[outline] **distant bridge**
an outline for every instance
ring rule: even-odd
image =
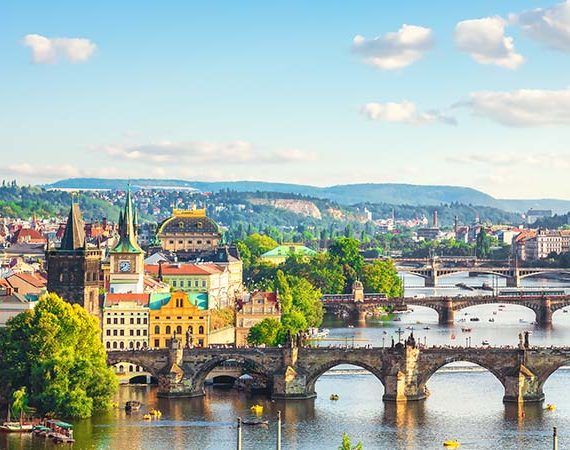
[[[266,380],[269,394],[274,398],[287,399],[306,399],[316,396],[315,385],[320,376],[330,369],[341,364],[351,364],[365,369],[372,373],[384,386],[384,400],[402,402],[421,400],[427,397],[426,383],[437,370],[448,363],[463,361],[477,364],[491,372],[504,386],[504,402],[536,402],[544,399],[543,386],[550,375],[560,367],[570,364],[570,348],[541,348],[524,346],[521,342],[518,348],[418,347],[411,335],[404,344],[399,343],[390,348],[314,348],[289,346],[278,348],[183,349],[179,338],[171,339],[168,349],[140,351],[112,351],[108,353],[108,365],[126,362],[141,366],[159,379],[159,397],[192,397],[204,395],[204,383],[210,372],[227,361],[238,362],[250,373]]]
[[[439,296],[419,298],[414,297],[396,298],[391,299],[373,294],[365,294],[364,301],[356,301],[352,295],[325,296],[322,301],[324,307],[327,311],[337,315],[346,315],[357,316],[360,321],[364,321],[367,315],[373,314],[381,308],[394,308],[398,310],[405,310],[410,305],[424,306],[435,310],[438,314],[439,324],[454,324],[455,312],[468,307],[487,304],[512,304],[526,307],[534,311],[536,316],[536,323],[540,325],[551,325],[553,313],[560,309],[570,306],[570,295],[537,297],[506,297],[490,295],[486,296],[445,297]]]

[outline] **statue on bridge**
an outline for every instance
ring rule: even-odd
[[[188,327],[186,334],[186,345],[188,349],[192,349],[193,347],[193,337],[191,327]]]

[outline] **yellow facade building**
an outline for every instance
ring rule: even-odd
[[[193,304],[189,296],[194,295],[181,291],[177,291],[167,294],[152,294],[149,306],[149,344],[151,348],[166,348],[168,340],[175,335],[181,339],[185,347],[205,347],[209,345],[210,321],[210,316],[208,311],[200,309]]]

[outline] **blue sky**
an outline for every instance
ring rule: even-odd
[[[569,133],[570,117],[570,3],[536,1],[282,2],[133,2],[34,2],[4,1],[0,7],[0,52],[4,59],[0,72],[0,145],[3,157],[0,176],[35,183],[73,176],[126,177],[159,177],[210,180],[263,180],[325,185],[362,182],[397,182],[472,186],[499,197],[570,198],[570,183],[565,183],[570,165]]]

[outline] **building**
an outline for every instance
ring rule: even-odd
[[[39,244],[43,245],[47,244],[47,239],[42,233],[35,229],[23,228],[19,228],[14,234],[12,238],[12,243],[17,244]]]
[[[124,210],[119,217],[119,242],[111,249],[110,254],[109,291],[112,293],[144,293],[144,252],[138,244],[136,234],[136,216],[133,205],[130,191],[128,189]]]
[[[65,231],[59,248],[50,250],[46,253],[48,278],[47,283],[47,291],[56,293],[65,300],[73,304],[79,304],[92,314],[99,316],[100,312],[99,296],[101,257],[100,249],[87,246],[85,236],[84,225],[78,203],[74,201],[71,206]]]
[[[158,228],[157,235],[163,250],[175,252],[198,252],[210,250],[214,250],[220,244],[221,236],[218,226],[213,220],[207,217],[205,209],[185,210],[174,209],[172,216],[161,223]]]
[[[260,259],[264,261],[269,262],[273,264],[278,265],[282,263],[290,256],[313,256],[317,254],[317,252],[301,244],[290,243],[281,245],[261,255]]]
[[[47,280],[40,274],[36,272],[32,274],[28,273],[18,272],[10,275],[5,278],[6,283],[11,287],[13,291],[22,295],[25,296],[30,294],[36,297],[38,297],[46,292]]]
[[[531,209],[527,211],[526,216],[526,223],[529,225],[533,224],[539,219],[552,217],[553,213],[552,210],[537,210]]]
[[[440,236],[440,229],[435,227],[428,227],[424,228],[419,228],[417,231],[417,238],[420,240],[435,240],[439,238]]]
[[[278,297],[277,293],[256,291],[250,294],[245,294],[242,300],[236,305],[236,311],[235,344],[240,347],[247,345],[247,338],[250,328],[256,324],[267,318],[273,318],[280,321],[281,315],[279,308]]]
[[[104,347],[108,351],[130,349],[140,349],[149,347],[149,306],[150,294],[140,293],[122,293],[118,294],[108,293],[106,296],[103,308],[102,327],[102,339]]]
[[[226,267],[220,266],[210,263],[197,264],[189,263],[169,263],[156,266],[147,266],[147,270],[157,272],[160,280],[171,286],[175,289],[190,293],[202,293],[207,295],[198,297],[201,301],[196,305],[201,309],[214,309],[225,308],[235,303],[235,295],[230,291],[229,276],[229,272]]]
[[[151,348],[166,348],[168,340],[175,335],[181,338],[184,346],[191,347],[207,347],[209,343],[208,338],[210,330],[210,319],[209,312],[200,309],[192,303],[189,295],[182,291],[176,291],[170,294],[152,294],[149,305],[150,312],[149,327],[150,338],[149,343]]]
[[[551,253],[559,254],[570,251],[570,231],[565,230],[561,231],[553,231],[541,229],[537,230],[523,230],[513,239],[513,252],[517,259],[523,261],[528,260],[528,261],[548,258]]]
[[[24,295],[14,292],[12,288],[7,285],[4,280],[0,280],[0,327],[5,327],[8,320],[21,313],[33,309],[35,305],[36,301],[29,301]]]

